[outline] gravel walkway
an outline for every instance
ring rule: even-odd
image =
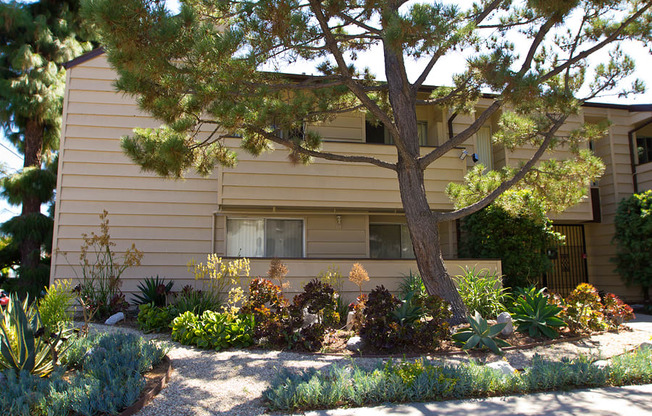
[[[265,413],[262,392],[269,387],[279,368],[321,368],[339,362],[350,362],[351,358],[322,355],[314,355],[262,350],[232,350],[220,352],[207,351],[172,343],[169,354],[174,370],[169,384],[153,401],[139,412],[136,416],[158,416],[259,415]],[[528,365],[534,355],[538,354],[554,360],[581,354],[605,358],[622,353],[650,340],[652,333],[652,324],[646,323],[642,325],[632,324],[633,330],[600,335],[572,343],[565,343],[539,347],[527,350],[508,351],[504,356],[515,368],[522,368]],[[436,358],[446,362],[461,362],[470,359],[465,354]],[[359,365],[373,365],[379,362],[379,358],[355,358]],[[112,328],[97,324],[94,329],[102,331],[136,331],[126,328]],[[486,361],[496,361],[504,358],[489,354]],[[650,321],[650,317],[643,317],[643,321]]]

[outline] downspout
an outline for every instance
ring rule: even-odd
[[[212,225],[211,230],[212,228],[211,243],[211,254],[215,254],[216,238],[215,239],[216,227],[216,220],[218,213],[218,211],[214,211],[212,217]]]
[[[448,127],[449,139],[453,139],[454,135],[453,130],[453,122],[455,118],[456,118],[458,114],[457,112],[453,112],[453,114],[448,118],[447,123]]]
[[[628,132],[628,139],[629,143],[630,159],[632,178],[634,192],[636,195],[639,191],[636,167],[636,160],[635,158],[633,136],[635,132],[651,124],[652,124],[652,119],[650,119],[643,124],[633,129]]]

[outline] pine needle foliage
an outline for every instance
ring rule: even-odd
[[[207,0],[182,2],[179,13],[173,17],[159,0],[85,0],[83,13],[99,30],[110,62],[118,72],[117,89],[137,98],[141,108],[165,124],[156,129],[137,129],[123,140],[123,150],[145,170],[177,178],[190,169],[207,176],[217,164],[232,167],[237,163],[237,147],[256,156],[277,146],[287,149],[290,162],[308,163],[315,158],[372,165],[395,172],[419,270],[429,294],[438,294],[451,304],[455,321],[463,321],[466,311],[443,264],[437,229],[438,223],[460,219],[489,205],[514,186],[545,200],[546,210],[559,211],[581,200],[585,187],[603,172],[603,165],[586,147],[587,141],[601,137],[600,128],[588,123],[561,129],[568,118],[577,114],[585,101],[608,94],[626,95],[644,90],[640,80],[625,86],[622,80],[634,74],[634,60],[617,47],[625,40],[648,42],[652,23],[652,2],[635,0],[611,1],[597,0],[512,2],[484,0],[461,6],[438,2],[394,2],[269,0],[252,2]],[[533,146],[532,157],[520,166],[488,171],[481,167],[470,170],[463,184],[448,188],[456,209],[451,212],[434,212],[425,193],[424,170],[489,123],[498,125],[491,142],[509,148]],[[342,113],[364,111],[372,122],[384,127],[396,148],[397,162],[385,161],[364,153],[338,154],[322,148],[321,137],[309,126],[330,121]],[[420,149],[416,112],[418,105],[461,114],[476,110],[474,123],[441,138],[438,148]],[[428,77],[446,65],[445,55],[467,55],[467,65],[453,76],[452,86],[422,88]],[[382,57],[386,82],[380,82],[361,56],[370,51]],[[287,75],[277,71],[295,62],[307,63],[309,75]],[[540,161],[547,150],[564,148],[567,159]],[[608,51],[608,58],[591,67],[589,57],[599,51]],[[481,108],[477,105],[486,90],[496,94]],[[523,38],[517,51],[513,38]],[[418,75],[409,75],[413,66]]]
[[[17,269],[19,278],[15,290],[38,293],[46,283],[49,276],[49,261],[52,220],[40,214],[41,205],[52,201],[56,180],[56,167],[58,163],[55,153],[59,145],[66,73],[63,64],[92,49],[93,34],[90,27],[79,17],[79,0],[53,1],[41,0],[33,2],[9,1],[0,3],[0,97],[0,126],[8,140],[24,158],[23,171],[1,177],[2,195],[11,205],[22,205],[21,215],[10,220],[12,224],[1,226],[0,231],[11,238],[10,244],[3,248],[0,254],[0,268],[13,267]]]

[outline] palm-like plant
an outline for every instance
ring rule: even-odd
[[[167,294],[171,291],[174,282],[165,283],[165,279],[158,276],[146,278],[137,286],[141,293],[133,295],[136,301],[135,304],[148,304],[152,303],[156,306],[165,306],[167,302]]]
[[[513,321],[518,324],[517,331],[522,332],[527,332],[532,337],[537,337],[543,335],[549,338],[556,338],[559,334],[555,328],[566,326],[565,322],[557,316],[564,308],[548,303],[548,297],[545,293],[545,288],[538,290],[532,288],[525,290],[521,290],[511,310]]]
[[[0,326],[1,330],[0,337],[0,369],[12,369],[19,373],[22,369],[43,377],[48,375],[54,370],[56,357],[56,349],[60,345],[62,337],[62,329],[52,342],[48,343],[44,336],[45,330],[42,324],[38,311],[34,305],[30,305],[28,297],[22,302],[13,294],[8,305],[0,309]]]
[[[453,340],[462,345],[463,349],[481,348],[486,347],[496,354],[502,354],[501,347],[511,346],[506,341],[495,337],[505,328],[506,323],[502,323],[491,325],[490,326],[477,310],[473,316],[466,316],[471,327],[460,330],[452,336]]]

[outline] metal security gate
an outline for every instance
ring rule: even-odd
[[[544,278],[544,283],[550,291],[558,293],[564,296],[568,295],[575,287],[581,283],[588,282],[586,251],[586,245],[583,225],[553,225],[554,231],[558,232],[566,236],[565,244],[558,246],[548,251],[552,262],[552,269]]]

